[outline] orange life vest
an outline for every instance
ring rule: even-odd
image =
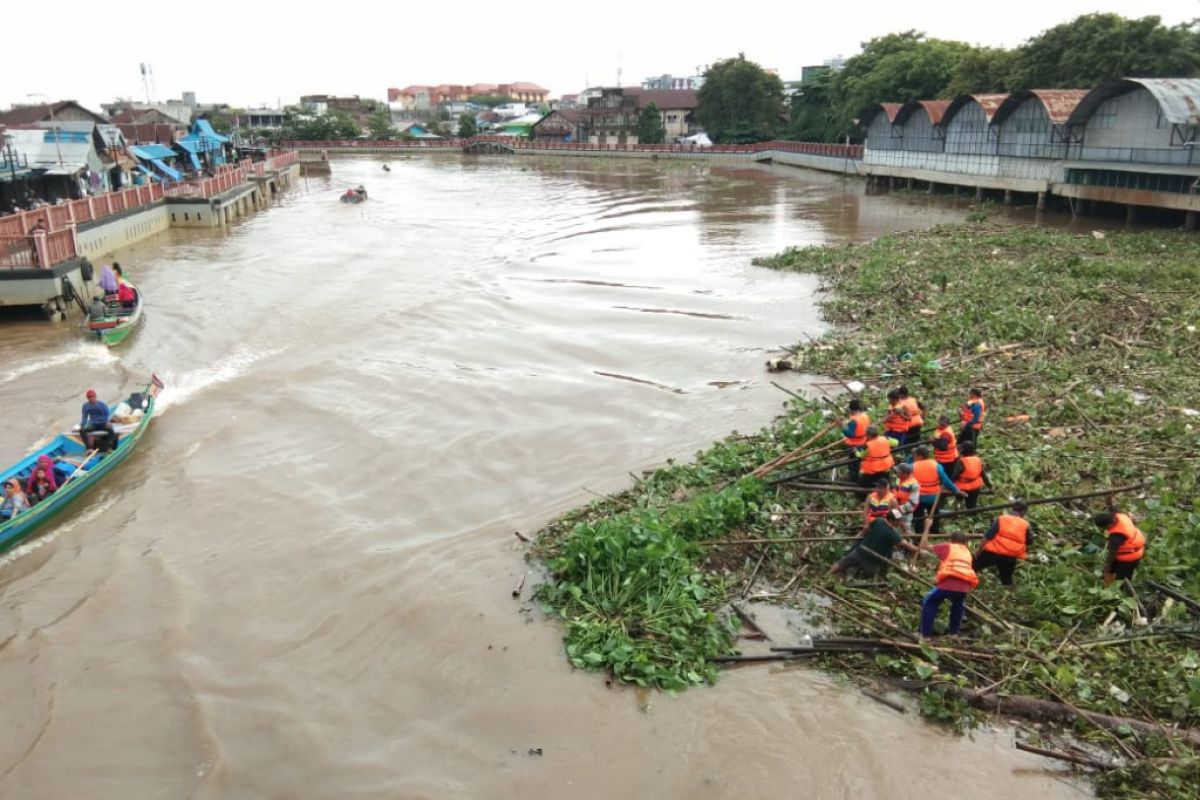
[[[885,436],[878,436],[866,442],[866,453],[860,468],[860,474],[871,475],[885,473],[893,467],[895,462],[891,450],[891,444]]]
[[[1122,562],[1131,562],[1138,561],[1144,556],[1145,542],[1145,536],[1134,524],[1130,517],[1123,513],[1117,513],[1115,522],[1106,531],[1111,534],[1119,534],[1124,537],[1124,541],[1116,551],[1115,560]]]
[[[867,499],[867,517],[872,520],[879,518],[883,518],[887,516],[894,498],[893,494],[889,489],[882,498],[878,496],[876,492],[872,492]]]
[[[938,465],[936,461],[926,458],[926,459],[914,461],[912,465],[913,469],[913,476],[920,485],[920,496],[939,495],[941,483],[938,473]]]
[[[848,420],[854,424],[854,435],[844,437],[844,442],[847,446],[854,447],[859,447],[866,443],[866,430],[870,423],[870,419],[868,415],[862,412],[850,416]]]
[[[956,442],[956,437],[949,427],[942,428],[938,427],[935,432],[934,455],[937,462],[943,464],[953,464],[958,458],[958,454]],[[943,449],[939,449],[936,440],[942,437],[948,438],[948,445]]]
[[[982,477],[983,471],[983,464],[981,458],[977,456],[963,456],[961,460],[962,469],[955,482],[959,489],[965,492],[980,489],[984,485]]]
[[[973,557],[968,547],[962,544],[951,542],[949,546],[948,556],[942,560],[935,577],[935,584],[939,584],[947,578],[956,578],[968,582],[972,588],[978,585],[979,580],[973,568]]]
[[[918,402],[915,398],[909,397],[901,401],[909,412],[910,418],[910,427],[918,427],[922,426],[924,422]]]
[[[919,497],[921,492],[919,482],[914,478],[910,477],[907,481],[899,484],[894,493],[898,504],[902,506],[907,504],[911,501],[915,503]]]
[[[980,414],[978,422],[974,423],[971,427],[975,430],[981,429],[982,424],[986,417],[986,402],[981,398],[976,399],[969,399],[967,404],[961,407],[960,413],[961,421],[965,424],[969,423],[973,416],[970,406],[972,402],[978,402],[980,406]]]
[[[889,405],[889,409],[884,420],[885,431],[897,433],[904,433],[911,427],[911,423],[909,419],[905,417],[900,413],[904,408],[903,403],[898,401],[895,405]]]
[[[1026,543],[1029,526],[1028,521],[1015,515],[1003,514],[997,518],[998,530],[997,535],[983,543],[982,549],[1003,556],[1011,556],[1025,561],[1027,555]]]

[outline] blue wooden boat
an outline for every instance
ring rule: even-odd
[[[9,519],[0,521],[0,552],[16,545],[36,529],[98,483],[130,455],[144,434],[155,412],[155,401],[162,384],[157,377],[153,377],[143,391],[131,395],[125,401],[134,410],[141,409],[142,413],[136,422],[125,424],[113,423],[119,435],[116,447],[106,453],[97,453],[86,448],[76,435],[60,434],[49,443],[0,473],[0,485],[14,477],[19,479],[23,488],[28,477],[42,455],[48,455],[54,461],[58,489],[39,503]],[[114,409],[120,402],[109,405]]]

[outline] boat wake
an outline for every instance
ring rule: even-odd
[[[214,386],[234,380],[246,374],[251,366],[261,360],[278,354],[282,348],[257,351],[241,351],[219,360],[203,368],[178,374],[166,370],[159,375],[167,386],[160,394],[156,404],[156,414],[161,414],[175,406],[184,404],[196,395]]]
[[[67,350],[56,354],[17,365],[0,375],[0,386],[39,371],[79,361],[87,361],[90,365],[101,366],[117,362],[117,357],[106,345],[96,342],[79,342],[74,350]]]
[[[86,525],[113,506],[119,497],[113,496],[99,503],[89,506],[73,520],[60,525],[46,526],[50,529],[44,535],[36,535],[0,556],[0,569],[48,545],[64,534],[68,533],[81,525]]]

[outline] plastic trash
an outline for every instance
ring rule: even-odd
[[[940,370],[941,366],[940,361],[936,359],[928,361],[925,365],[925,369],[934,370]]]

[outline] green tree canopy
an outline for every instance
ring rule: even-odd
[[[367,125],[371,138],[377,140],[392,139],[396,137],[397,133],[396,129],[392,124],[391,116],[389,110],[385,108],[379,108],[368,118]]]
[[[639,144],[661,144],[665,142],[665,131],[660,110],[655,103],[650,103],[639,111],[637,136]]]
[[[740,54],[735,58],[718,61],[705,72],[703,84],[697,94],[696,117],[712,140],[719,143],[739,143],[761,141],[771,138],[780,126],[784,108],[783,84],[778,77],[767,72],[760,66]]]
[[[283,128],[284,134],[283,138],[293,140],[331,140],[356,138],[361,135],[361,131],[355,122],[344,113],[334,111],[318,117],[303,117],[290,114],[285,116]]]
[[[1170,27],[1164,26],[1157,15],[1128,20],[1114,13],[1082,15],[1073,21],[1056,26],[1031,39],[1020,48],[1014,81],[1022,88],[1091,88],[1103,82],[1123,77],[1193,77],[1200,73],[1200,26],[1196,22]]]
[[[469,138],[478,134],[478,127],[474,116],[469,113],[464,113],[460,115],[458,122],[458,136],[462,138]]]

